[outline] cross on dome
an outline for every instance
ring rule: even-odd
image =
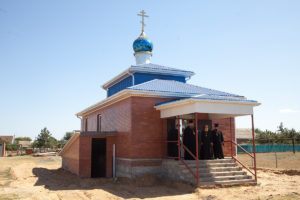
[[[137,15],[142,17],[142,21],[140,22],[142,25],[142,32],[144,32],[144,28],[146,25],[144,22],[144,17],[149,17],[149,16],[145,14],[147,13],[143,10],[139,13],[141,14],[137,14]]]

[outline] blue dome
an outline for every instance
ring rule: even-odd
[[[144,32],[142,32],[142,33],[133,43],[133,49],[135,52],[146,51],[152,52],[153,46],[152,42],[148,39],[147,38]]]

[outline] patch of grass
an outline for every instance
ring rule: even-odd
[[[2,178],[7,179],[11,179],[11,176],[9,172],[9,169],[2,171],[0,171],[0,179],[4,179]]]

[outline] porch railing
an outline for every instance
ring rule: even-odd
[[[256,164],[255,164],[254,164],[254,169],[253,171],[239,160],[233,155],[233,152],[231,152],[231,156],[234,161],[237,162],[244,168],[248,171],[254,176],[256,181],[257,181],[257,175]],[[232,145],[234,145],[239,148],[249,156],[250,156],[251,160],[252,158],[254,162],[255,163],[257,163],[256,162],[255,155],[250,153],[247,151],[242,147],[240,145],[233,141],[225,141],[223,142],[227,142],[231,144]]]

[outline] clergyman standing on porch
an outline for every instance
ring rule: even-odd
[[[210,132],[209,127],[207,124],[204,126],[204,130],[201,133],[201,140],[200,138],[201,144],[200,159],[213,159],[212,147],[213,143],[211,131]]]
[[[213,144],[214,158],[217,159],[223,159],[224,157],[222,146],[224,146],[224,140],[223,136],[222,131],[218,130],[219,124],[217,123],[214,124],[215,128],[213,132],[212,131]]]
[[[196,140],[195,129],[193,120],[189,120],[189,125],[185,128],[183,138],[183,143],[188,150],[194,155],[196,154]],[[184,155],[184,159],[187,160],[194,160],[193,156],[187,151],[185,149]]]

